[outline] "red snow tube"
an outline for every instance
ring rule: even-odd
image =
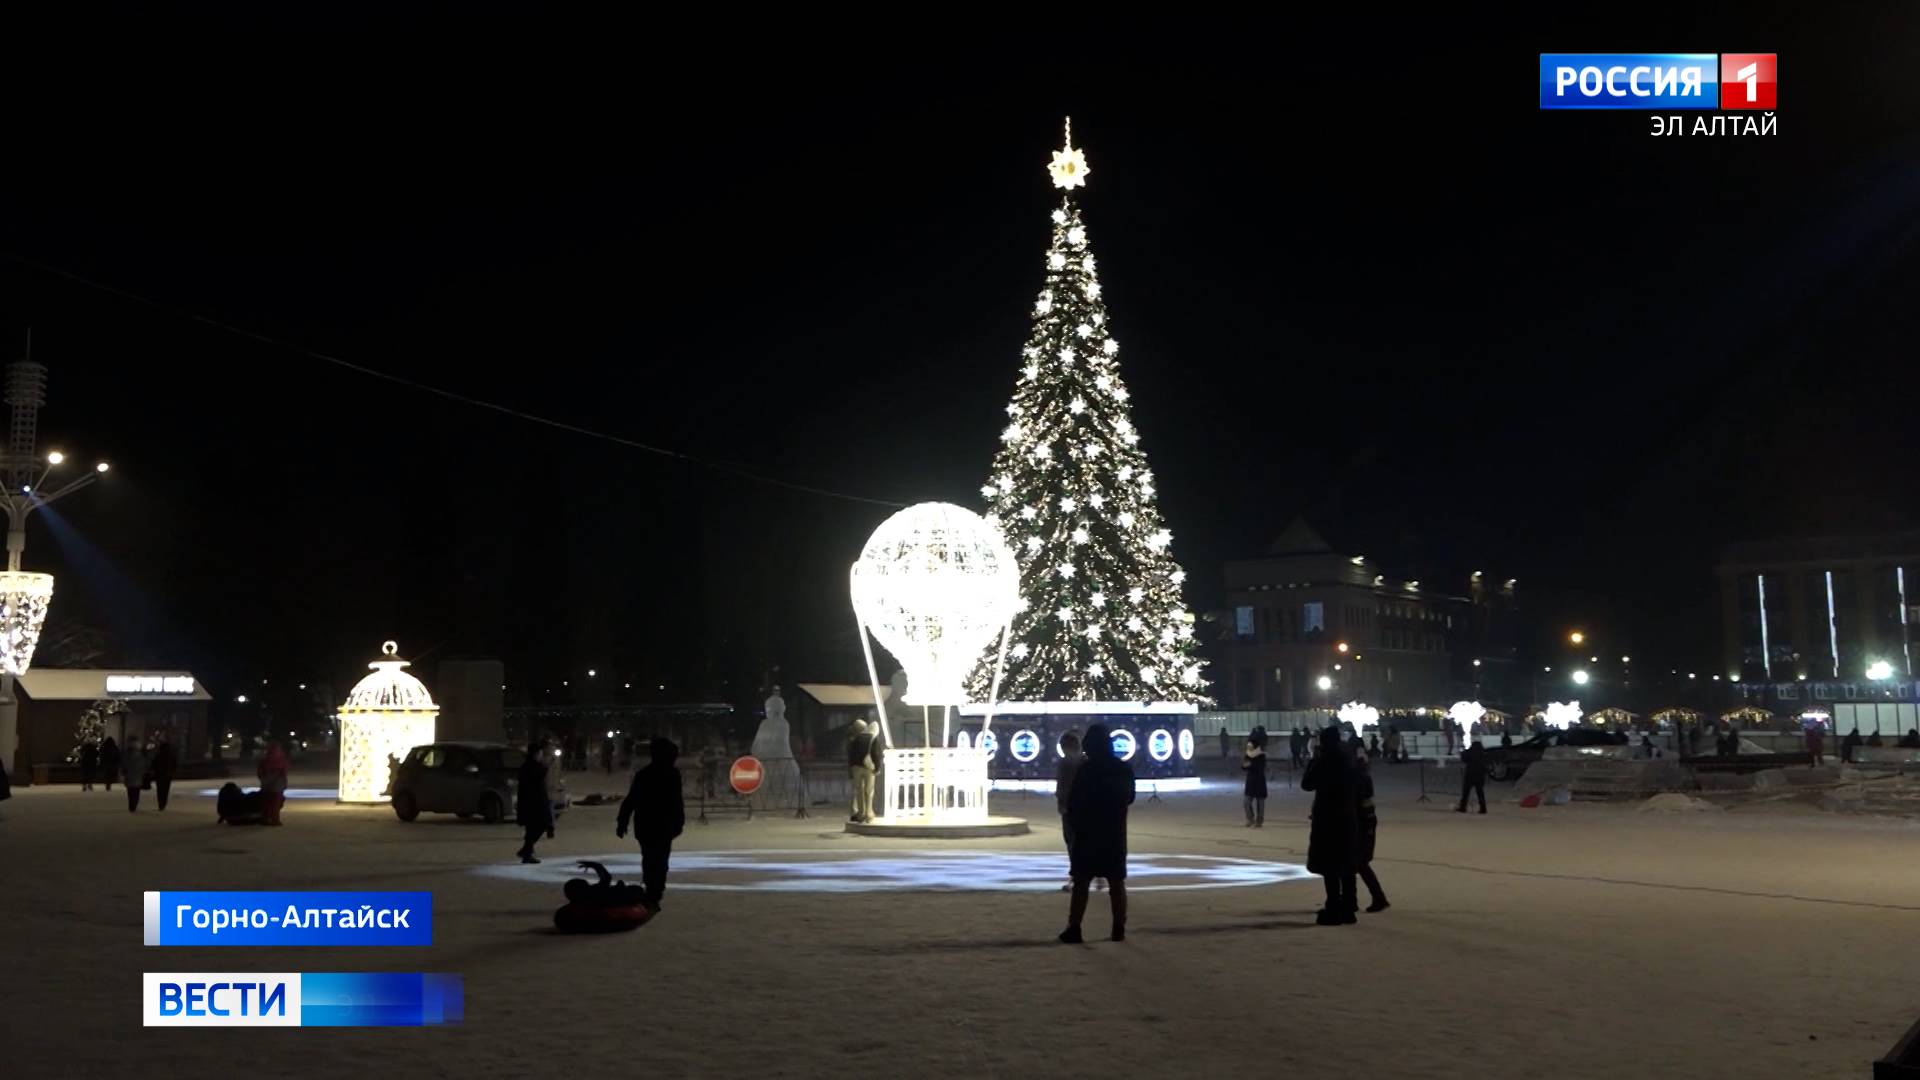
[[[569,903],[556,910],[553,917],[556,928],[563,933],[606,933],[633,930],[644,924],[652,914],[645,906],[614,907],[585,906]]]

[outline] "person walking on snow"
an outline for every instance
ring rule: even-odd
[[[115,777],[119,775],[121,764],[121,750],[112,736],[107,736],[101,745],[99,762],[104,782],[104,790],[110,791]]]
[[[137,811],[141,791],[144,785],[148,763],[147,755],[139,740],[135,738],[130,740],[128,748],[119,756],[127,796],[128,808],[131,813]]]
[[[540,861],[534,854],[535,844],[543,834],[551,838],[554,834],[553,806],[547,786],[548,766],[543,758],[547,745],[546,740],[536,737],[530,740],[525,757],[518,772],[516,811],[516,821],[524,830],[522,846],[517,853],[522,863],[532,864]]]
[[[1073,775],[1068,797],[1067,822],[1072,831],[1070,858],[1072,889],[1068,927],[1058,936],[1061,943],[1076,944],[1083,942],[1082,925],[1092,881],[1103,877],[1108,883],[1112,916],[1111,939],[1124,942],[1127,906],[1125,885],[1126,869],[1126,821],[1129,807],[1135,801],[1135,780],[1131,767],[1114,756],[1109,726],[1096,723],[1089,729],[1085,744],[1086,757]]]
[[[151,766],[158,810],[165,812],[168,804],[170,787],[177,768],[177,754],[170,739],[163,734],[156,745]]]
[[[681,777],[677,764],[678,747],[666,737],[656,737],[651,741],[652,761],[635,773],[628,794],[619,809],[615,835],[624,838],[630,823],[642,852],[643,904],[652,912],[659,912],[668,873],[672,843],[682,832],[685,819]]]
[[[83,784],[82,791],[93,791],[93,783],[99,766],[100,750],[96,743],[89,741],[82,744],[79,754],[79,763]]]

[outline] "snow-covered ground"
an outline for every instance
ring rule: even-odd
[[[555,936],[549,922],[570,857],[635,852],[612,834],[613,807],[573,807],[533,877],[511,860],[518,832],[436,816],[401,825],[389,811],[293,801],[283,829],[217,827],[201,784],[183,784],[170,810],[127,815],[121,793],[22,788],[0,808],[5,999],[0,1008],[0,1071],[11,1077],[84,1077],[141,1069],[148,1075],[413,1076],[1166,1076],[1861,1077],[1920,1012],[1920,825],[1776,806],[1674,815],[1592,804],[1458,816],[1445,799],[1419,804],[1410,769],[1375,768],[1383,786],[1378,868],[1395,906],[1350,928],[1312,925],[1321,887],[1289,868],[1304,861],[1306,799],[1278,780],[1264,830],[1242,828],[1237,790],[1223,784],[1135,807],[1131,848],[1144,859],[1126,944],[1107,943],[1105,906],[1097,897],[1083,948],[1055,944],[1066,906],[1054,880],[1059,835],[1048,796],[995,795],[994,811],[1031,817],[1033,836],[945,845],[846,837],[833,810],[689,826],[663,915],[636,933],[611,937]],[[141,971],[442,971],[466,977],[466,1024],[447,1028],[279,1031],[141,1029]],[[427,949],[160,949],[141,946],[141,892],[156,889],[408,889],[434,892],[437,944]],[[622,784],[572,775],[574,795]]]

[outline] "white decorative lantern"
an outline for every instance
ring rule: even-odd
[[[52,596],[54,580],[50,574],[14,570],[0,571],[0,672],[14,676],[24,675],[30,668]]]
[[[874,530],[850,572],[850,595],[858,619],[886,746],[883,819],[963,824],[987,818],[988,763],[998,740],[989,729],[1001,668],[997,662],[983,729],[971,748],[933,743],[928,707],[965,704],[964,682],[993,638],[999,636],[1003,663],[1009,625],[1020,604],[1018,562],[999,529],[971,511],[947,503],[922,503],[898,512]],[[922,706],[927,745],[917,748],[895,746],[867,635],[868,630],[902,664],[908,685],[899,703]]]
[[[433,743],[438,707],[420,680],[402,670],[409,664],[397,658],[397,643],[388,640],[383,646],[384,659],[370,663],[373,673],[359,681],[339,711],[339,801],[346,803],[378,803],[387,801],[390,759],[403,760],[413,747]]]

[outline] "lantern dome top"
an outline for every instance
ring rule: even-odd
[[[397,657],[397,642],[387,640],[382,648],[384,658],[368,664],[373,673],[365,677],[354,687],[340,711],[344,714],[361,713],[410,713],[437,712],[438,708],[424,684],[415,677],[402,670],[408,666],[408,662]]]

